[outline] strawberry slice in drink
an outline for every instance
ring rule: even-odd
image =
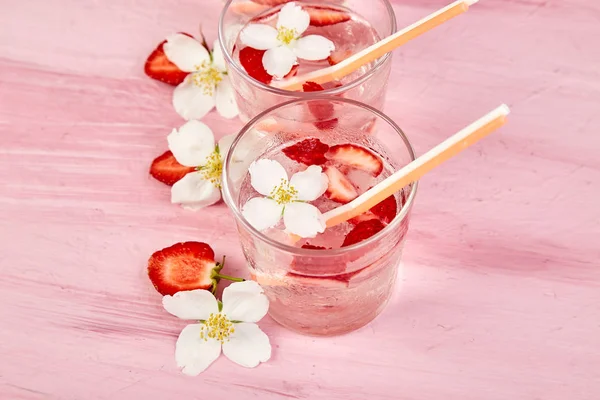
[[[309,14],[310,18],[310,25],[317,27],[320,27],[333,25],[351,20],[351,16],[347,13],[336,9],[324,6],[308,6],[303,9]]]
[[[185,291],[197,289],[201,289],[212,290],[216,282],[213,276],[213,270],[220,268],[214,258],[214,252],[208,244],[199,242],[182,242],[156,252],[151,256],[148,262],[148,275],[151,281],[158,292],[163,295],[172,295],[180,291]]]
[[[384,229],[385,225],[378,219],[373,219],[371,220],[363,221],[354,227],[347,235],[343,242],[342,247],[350,246],[350,245],[358,243],[374,235]]]
[[[251,47],[244,47],[239,53],[239,57],[240,63],[249,76],[267,85],[271,83],[273,79],[272,75],[268,74],[263,65],[262,59],[266,50],[258,50]],[[297,75],[299,65],[297,64],[291,67],[291,71],[283,78],[289,78]]]
[[[282,151],[287,157],[293,160],[306,165],[321,165],[327,162],[325,155],[329,150],[329,146],[316,138],[309,138],[290,146],[286,147]]]
[[[354,186],[343,173],[333,166],[327,166],[324,171],[329,180],[327,191],[325,192],[325,196],[329,199],[340,203],[345,204],[355,199],[359,195],[358,192]]]
[[[335,128],[339,122],[337,118],[333,118],[335,112],[333,104],[327,101],[319,100],[312,101],[309,101],[308,108],[318,121],[313,123],[319,130],[326,130]],[[324,90],[324,87],[314,82],[308,81],[303,84],[303,92],[315,92]]]
[[[392,195],[387,198],[381,202],[370,209],[370,212],[377,216],[384,224],[388,224],[394,219],[397,214],[397,202],[395,197],[396,196]]]
[[[189,173],[195,171],[195,167],[190,167],[184,166],[177,162],[171,151],[167,151],[153,161],[150,168],[150,175],[159,181],[168,185],[171,186],[181,179]]]
[[[363,147],[353,144],[342,144],[340,145],[332,146],[326,156],[330,160],[341,165],[362,170],[369,172],[372,176],[376,177],[380,175],[383,169],[383,162],[377,155]]]

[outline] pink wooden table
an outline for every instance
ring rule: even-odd
[[[168,32],[180,30],[194,31],[201,17],[209,40],[215,37],[220,0],[0,1],[0,244],[0,399],[282,399],[487,399],[600,399],[600,3],[595,0],[484,0],[465,15],[404,47],[395,57],[386,111],[407,131],[419,153],[504,101],[513,109],[508,126],[422,181],[404,259],[404,277],[388,310],[366,328],[345,336],[326,339],[303,337],[287,331],[266,317],[261,324],[275,346],[272,361],[250,371],[221,358],[199,378],[184,377],[176,368],[173,355],[175,339],[184,323],[166,314],[145,276],[145,261],[153,251],[178,241],[194,239],[212,242],[218,254],[227,253],[232,271],[243,273],[243,261],[232,219],[222,203],[207,213],[189,213],[169,204],[169,189],[147,176],[149,161],[166,149],[165,135],[182,122],[170,106],[170,89],[142,75],[145,57]],[[401,0],[394,5],[401,26],[407,24],[445,4],[447,0]],[[207,120],[221,136],[241,126],[211,114]]]

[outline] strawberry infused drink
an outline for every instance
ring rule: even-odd
[[[273,0],[238,1],[232,0],[227,3],[223,12],[219,29],[219,37],[242,118],[247,120],[262,111],[279,103],[296,98],[308,97],[304,91],[290,91],[278,89],[275,84],[293,76],[304,74],[333,65],[366,48],[394,32],[396,28],[394,14],[387,0],[376,0],[372,2],[346,1],[326,1],[316,2]],[[324,93],[356,99],[376,107],[382,107],[386,88],[391,59],[391,55],[387,55],[376,61],[363,67],[339,81],[324,83],[320,88]]]
[[[349,100],[317,98],[289,102],[260,115],[246,126],[233,144],[224,166],[224,198],[236,217],[243,250],[247,259],[251,278],[260,283],[271,302],[269,314],[279,323],[298,332],[315,335],[336,335],[362,327],[378,315],[386,305],[394,288],[416,186],[412,185],[386,199],[365,213],[335,226],[326,226],[323,214],[351,201],[414,159],[410,144],[399,128],[383,114],[363,104]],[[377,128],[369,135],[363,134],[364,121],[378,120]],[[324,121],[315,110],[331,107]],[[270,126],[269,132],[262,131],[264,126]],[[249,142],[254,143],[249,152]]]

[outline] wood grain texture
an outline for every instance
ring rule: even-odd
[[[600,2],[585,0],[484,0],[460,17],[401,48],[395,56],[386,110],[410,136],[419,154],[503,101],[512,108],[509,125],[422,180],[404,258],[404,274],[391,304],[377,320],[358,332],[330,339],[304,337],[288,332],[267,318],[261,324],[275,346],[272,361],[250,371],[221,358],[199,378],[182,377],[174,364],[174,341],[184,323],[166,314],[143,272],[148,255],[179,240],[196,239],[211,242],[218,254],[228,254],[230,272],[243,273],[244,264],[232,219],[222,203],[207,213],[190,213],[169,204],[169,189],[147,176],[149,161],[166,149],[165,135],[182,123],[170,106],[170,88],[146,78],[141,71],[145,57],[167,33],[180,30],[194,31],[201,17],[209,40],[215,39],[220,0],[30,1],[0,0],[0,302],[0,399],[229,399],[371,399],[552,400],[600,398],[600,158]],[[401,27],[447,3],[442,0],[397,0],[394,5]],[[206,120],[220,136],[239,129],[240,122],[224,122],[212,113]]]

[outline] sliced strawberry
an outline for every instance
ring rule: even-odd
[[[148,58],[145,64],[144,70],[147,75],[152,78],[168,84],[176,86],[183,82],[188,73],[180,70],[176,65],[169,60],[164,52],[164,47],[165,41],[161,42]]]
[[[318,121],[313,124],[320,130],[332,129],[336,127],[339,122],[337,118],[332,118],[334,114],[334,106],[330,102],[318,100],[308,102],[308,108]],[[322,86],[314,82],[308,81],[303,84],[303,92],[315,92],[325,90]]]
[[[397,202],[395,197],[396,196],[392,195],[387,198],[381,202],[370,209],[370,212],[379,217],[380,220],[385,224],[390,223],[395,217],[397,213]]]
[[[330,55],[327,59],[328,63],[333,66],[346,59],[352,55],[354,54],[352,50],[348,49],[335,49]]]
[[[177,292],[198,289],[212,289],[216,283],[212,275],[214,269],[218,268],[214,258],[214,252],[208,244],[199,242],[182,242],[156,252],[151,256],[148,262],[148,274],[150,279],[157,291],[163,295],[172,295]]]
[[[305,11],[307,11],[310,16],[310,25],[318,27],[327,26],[336,24],[348,21],[351,19],[351,16],[345,12],[332,8],[320,6],[311,6],[309,7],[305,7]]]
[[[249,1],[238,1],[230,3],[229,8],[233,13],[237,14],[250,16],[255,15],[268,8],[264,5],[258,4],[257,2]]]
[[[240,62],[248,74],[253,78],[263,83],[267,84],[271,83],[273,76],[267,73],[263,66],[262,59],[264,54],[267,50],[258,50],[251,47],[246,47],[241,49],[239,55]]]
[[[327,158],[342,165],[366,171],[367,172],[376,177],[382,172],[383,168],[382,160],[372,152],[360,146],[352,144],[343,144],[331,147],[327,155]]]
[[[167,151],[153,161],[150,168],[150,175],[159,181],[168,185],[171,186],[182,178],[187,174],[194,171],[195,167],[190,167],[184,166],[177,162],[171,151]]]
[[[320,246],[316,246],[306,243],[301,248],[305,249],[322,250],[327,250],[327,248]]]
[[[309,138],[283,149],[282,152],[289,158],[300,163],[307,165],[321,165],[328,161],[325,156],[329,149],[329,145],[322,143],[318,138]]]
[[[347,179],[345,175],[336,168],[332,166],[327,166],[324,171],[330,181],[325,195],[327,198],[340,203],[345,204],[353,200],[358,196],[358,192],[351,182]]]
[[[371,220],[375,219],[379,219],[379,217],[371,212],[372,211],[368,211],[364,213],[351,219],[347,221],[353,225],[357,225],[362,222]]]
[[[290,71],[284,78],[290,78],[296,76],[298,72],[299,66],[299,64],[295,64]]]
[[[355,226],[347,235],[341,247],[349,246],[353,244],[358,243],[374,235],[386,227],[384,225],[379,219],[371,219],[373,220],[364,221]]]

